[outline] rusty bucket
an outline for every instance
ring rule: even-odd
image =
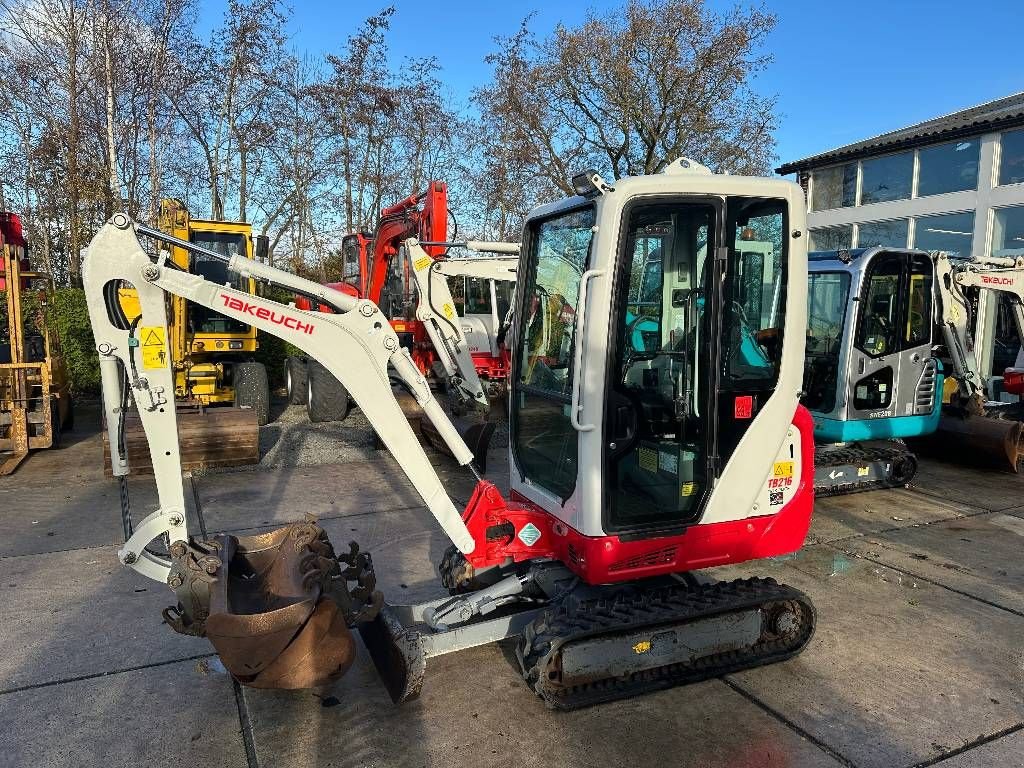
[[[296,523],[264,534],[242,537],[217,535],[205,555],[193,560],[208,587],[208,612],[201,630],[193,633],[207,635],[228,671],[243,684],[255,687],[296,689],[320,686],[341,677],[350,667],[355,657],[355,643],[344,613],[332,585],[344,576],[324,531],[313,523]],[[193,587],[192,594],[204,595]]]
[[[989,417],[981,415],[944,414],[940,419],[938,429],[934,435],[914,441],[915,447],[919,444],[935,456],[953,462],[1017,472],[1020,458],[1024,450],[1024,423],[1016,420]]]

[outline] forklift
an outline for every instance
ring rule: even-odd
[[[62,431],[72,429],[73,417],[69,380],[57,336],[53,333],[47,318],[48,299],[54,288],[50,275],[31,269],[27,245],[19,216],[4,211],[0,216],[0,260],[2,264],[0,291],[5,294],[6,314],[0,320],[0,476],[12,474],[32,450],[59,447]]]
[[[268,423],[270,395],[266,366],[252,358],[259,346],[256,328],[249,322],[227,317],[216,309],[201,306],[179,297],[171,297],[167,340],[153,332],[137,340],[143,354],[162,350],[166,340],[175,373],[174,386],[186,469],[253,464],[259,461],[259,427]],[[158,228],[171,238],[159,244],[175,267],[219,283],[227,283],[249,295],[256,291],[251,279],[228,275],[221,261],[174,245],[172,239],[188,242],[226,258],[236,256],[267,261],[268,237],[253,237],[251,223],[194,219],[183,202],[175,199],[163,199],[159,209]],[[137,470],[148,467],[145,439],[136,411],[126,414],[120,437],[134,457]],[[136,287],[127,282],[121,285],[116,294],[123,324],[138,323],[141,313]],[[104,440],[105,460],[109,468],[109,441]]]

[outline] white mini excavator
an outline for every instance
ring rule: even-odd
[[[395,702],[417,696],[429,657],[512,637],[525,682],[553,708],[572,709],[790,658],[804,649],[814,630],[815,609],[801,591],[765,578],[714,581],[700,570],[793,552],[802,545],[813,513],[812,417],[799,403],[804,357],[807,284],[805,205],[800,187],[782,180],[717,175],[685,158],[656,174],[607,182],[591,170],[573,178],[576,196],[534,209],[526,221],[517,273],[509,411],[511,488],[507,499],[486,479],[377,305],[245,258],[226,259],[228,270],[298,292],[335,313],[305,312],[178,269],[158,251],[143,247],[140,237],[166,242],[169,236],[117,214],[100,229],[89,249],[82,272],[101,365],[114,474],[122,478],[130,470],[117,435],[127,398],[134,400],[149,441],[160,507],[134,527],[122,493],[126,541],[118,553],[123,564],[171,587],[178,601],[164,616],[178,632],[208,637],[237,681],[251,686],[301,688],[327,683],[349,669],[357,628]],[[167,344],[167,295],[212,308],[290,341],[344,384],[452,543],[438,567],[451,596],[418,605],[390,605],[377,589],[371,558],[356,546],[338,556],[321,528],[306,520],[259,536],[208,535],[187,510],[175,421],[173,374]],[[394,398],[389,376],[402,380],[455,458],[478,482],[465,510],[457,510]],[[775,300],[753,313],[744,292],[764,290],[762,273],[748,280],[738,244],[752,237],[773,243]],[[138,289],[142,320],[129,324],[118,309],[117,290],[126,282]]]

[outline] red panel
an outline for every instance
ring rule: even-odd
[[[753,397],[749,395],[735,397],[734,402],[734,418],[739,419],[751,419],[753,410]]]
[[[0,212],[0,232],[3,236],[3,239],[7,244],[24,248],[26,243],[20,218],[17,214],[10,212]]]
[[[801,432],[801,472],[796,493],[787,504],[774,514],[716,523],[694,525],[677,535],[625,541],[616,536],[588,537],[567,526],[517,493],[508,503],[491,483],[480,481],[466,509],[464,519],[477,544],[476,550],[466,557],[476,567],[540,558],[557,558],[589,584],[613,583],[663,574],[681,572],[775,556],[793,552],[802,546],[810,524],[813,507],[814,452],[812,416],[803,406],[798,406],[792,422]],[[527,524],[532,524],[540,535],[529,546],[519,535]]]
[[[500,381],[506,379],[509,374],[509,356],[506,350],[502,350],[500,354],[496,356],[482,353],[470,353],[478,376],[494,381]]]
[[[1003,374],[1003,386],[1006,392],[1020,396],[1024,394],[1024,369],[1010,368],[1006,368]]]

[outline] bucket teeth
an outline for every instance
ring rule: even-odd
[[[348,554],[337,558],[324,530],[310,520],[255,536],[241,537],[220,534],[209,541],[191,543],[177,542],[171,547],[172,567],[169,581],[179,597],[179,605],[164,612],[170,626],[180,632],[208,637],[228,671],[242,684],[265,688],[309,688],[329,683],[347,672],[355,656],[355,642],[348,626],[373,619],[384,600],[376,590],[371,558],[353,543]],[[356,582],[350,591],[348,581]]]

